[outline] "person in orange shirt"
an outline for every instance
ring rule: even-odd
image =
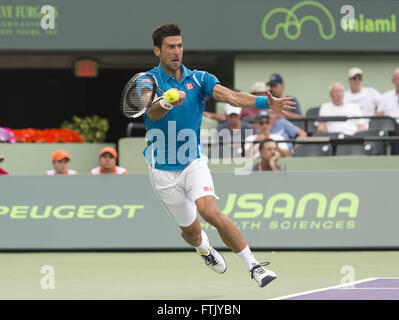
[[[74,170],[69,169],[69,163],[71,159],[68,152],[65,150],[60,149],[54,152],[52,158],[52,163],[54,168],[53,170],[49,170],[45,172],[45,175],[58,175],[62,174],[67,175],[73,175],[78,174],[78,172]]]
[[[105,147],[100,151],[99,160],[99,166],[91,170],[90,169],[90,174],[127,174],[128,172],[126,169],[121,167],[117,166],[117,159],[118,157],[117,152],[114,148],[110,147]]]

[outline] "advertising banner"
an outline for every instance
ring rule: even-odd
[[[399,239],[397,232],[399,217],[396,201],[396,186],[399,179],[399,170],[380,170],[374,171],[276,172],[258,172],[247,175],[235,175],[228,173],[213,173],[218,207],[234,221],[252,248],[264,249],[361,248],[399,248]],[[189,248],[180,236],[180,230],[158,200],[146,174],[129,175],[91,176],[87,175],[67,176],[2,176],[0,186],[0,250],[127,249],[180,249]],[[201,218],[201,223],[215,247],[226,248],[216,230]]]
[[[66,0],[2,0],[0,4],[0,50],[61,50],[144,51],[151,52],[153,44],[150,33],[159,25],[165,23],[177,23],[183,31],[185,49],[192,51],[227,51],[246,52],[301,51],[307,52],[332,51],[351,52],[355,51],[388,52],[399,52],[398,24],[399,2],[392,0],[373,1],[369,0],[301,0],[261,0],[241,1],[237,0],[199,1],[190,0],[147,1],[141,0],[127,1],[88,0],[84,1]]]

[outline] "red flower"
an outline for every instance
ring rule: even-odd
[[[74,131],[70,129],[43,129],[45,130],[38,129],[28,128],[26,129],[11,129],[14,135],[17,142],[24,142],[47,143],[57,143],[61,142],[70,143],[82,143],[83,140],[79,133]]]

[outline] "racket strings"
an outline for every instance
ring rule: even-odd
[[[140,111],[149,105],[150,105],[153,99],[154,84],[151,78],[145,75],[143,76],[139,76],[133,79],[128,85],[124,99],[123,104],[123,108],[125,113],[129,116],[131,116]]]

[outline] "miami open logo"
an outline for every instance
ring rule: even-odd
[[[334,38],[336,31],[334,19],[328,9],[323,5],[315,1],[303,1],[294,5],[291,9],[281,8],[276,8],[268,12],[264,18],[262,24],[262,33],[265,38],[269,40],[274,40],[279,34],[281,29],[288,40],[296,40],[301,34],[303,25],[306,23],[313,23],[318,31],[322,39],[326,40],[330,40]]]

